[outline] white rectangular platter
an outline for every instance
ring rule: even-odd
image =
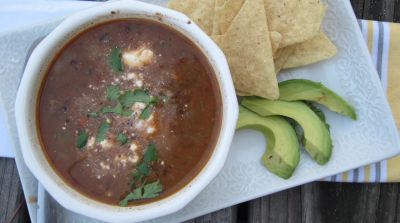
[[[260,159],[266,143],[262,135],[250,130],[237,131],[231,147],[228,159],[222,171],[203,192],[181,211],[150,222],[180,222],[226,207],[292,187],[339,173],[388,158],[400,153],[400,146],[399,137],[387,102],[376,72],[369,55],[350,4],[349,0],[326,0],[329,8],[323,25],[323,29],[338,48],[338,55],[331,60],[302,68],[285,71],[280,76],[281,80],[297,78],[305,78],[321,82],[338,93],[355,106],[359,119],[354,121],[325,110],[331,130],[334,147],[332,158],[326,166],[319,166],[303,151],[301,155],[301,161],[293,176],[289,180],[284,180],[268,172],[262,165]],[[26,167],[22,158],[15,127],[14,106],[17,89],[23,70],[24,62],[33,43],[50,32],[61,20],[57,20],[32,26],[6,33],[0,34],[0,100],[6,111],[7,127],[12,137],[13,146],[15,150],[16,160],[26,197],[38,196],[37,182]],[[38,193],[45,195],[39,197],[40,209],[37,205],[28,204],[33,222],[36,222],[36,213],[39,213],[38,221],[61,222],[97,222],[64,209],[45,193]],[[165,6],[167,0],[151,1]]]

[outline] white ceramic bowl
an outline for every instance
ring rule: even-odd
[[[131,0],[122,0],[102,4],[79,12],[67,18],[38,45],[31,55],[26,67],[18,92],[16,104],[16,116],[18,132],[24,160],[31,171],[47,190],[61,205],[70,210],[96,219],[112,222],[136,222],[158,217],[175,212],[187,204],[206,187],[222,168],[226,159],[234,132],[238,113],[237,101],[228,65],[222,52],[212,40],[195,24],[183,14],[161,7]],[[36,125],[36,106],[39,89],[49,63],[59,49],[72,37],[86,28],[102,22],[120,18],[139,18],[152,19],[168,25],[179,31],[196,43],[208,58],[214,69],[219,85],[222,96],[222,124],[219,138],[211,157],[202,170],[189,184],[171,196],[155,202],[139,206],[121,207],[105,204],[91,199],[81,194],[69,186],[56,174],[43,153],[39,140]]]

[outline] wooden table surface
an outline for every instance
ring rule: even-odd
[[[257,222],[288,223],[303,222],[308,223],[321,222],[325,223],[332,222],[339,223],[360,222],[365,223],[376,222],[381,223],[400,222],[400,184],[396,183],[390,184],[358,184],[315,182],[301,186],[234,206],[199,217],[187,222]],[[14,222],[23,223],[30,222],[14,159],[0,158],[0,223],[9,223]],[[400,22],[400,0],[351,0],[353,8],[358,18],[376,20]]]

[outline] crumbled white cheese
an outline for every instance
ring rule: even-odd
[[[151,134],[155,132],[156,129],[154,128],[156,127],[150,126],[148,128],[147,126],[146,132],[147,134]]]
[[[113,143],[106,139],[100,142],[100,146],[104,149],[108,149],[112,147],[113,145]]]
[[[64,126],[61,127],[62,130],[66,130],[66,127]]]
[[[110,170],[110,165],[108,164],[103,163],[105,162],[100,162],[100,166],[101,168],[106,170]]]
[[[108,118],[107,117],[106,122],[110,124],[111,122],[112,121]]]
[[[126,155],[117,155],[114,159],[115,162],[119,163],[124,167],[126,166],[127,160],[127,159]]]
[[[134,142],[132,142],[129,147],[129,148],[132,152],[136,152],[136,151],[138,147],[136,143]]]
[[[89,138],[87,144],[88,147],[92,147],[94,145],[95,141],[95,136],[94,138],[93,136]]]
[[[131,80],[139,78],[138,77],[138,76],[135,72],[131,72],[123,76],[123,79],[126,80]]]
[[[142,120],[136,120],[138,121],[134,122],[134,127],[138,129],[141,129],[143,126],[145,122]]]
[[[139,160],[139,157],[135,152],[133,155],[129,156],[129,159],[128,157],[129,162],[134,163],[132,164],[136,164]]]
[[[127,73],[127,74],[122,76],[122,79],[125,80],[133,81],[133,85],[136,87],[140,88],[143,87],[143,74],[141,73],[138,74],[134,72],[129,72],[131,73]]]
[[[143,87],[143,80],[137,79],[136,81],[135,79],[134,85],[139,88]]]
[[[145,103],[139,102],[135,102],[131,108],[134,113],[138,115],[145,109],[146,105]]]
[[[129,66],[131,68],[139,68],[149,64],[153,62],[154,60],[154,54],[151,50],[144,47],[143,47],[138,48],[138,49],[126,52],[123,53],[122,58],[123,61],[125,65]]]

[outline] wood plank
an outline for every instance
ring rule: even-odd
[[[227,208],[211,213],[202,216],[185,222],[186,223],[235,223],[237,218],[237,206],[233,206],[228,208]]]
[[[364,4],[364,0],[351,0],[351,3],[354,11],[357,18],[362,18],[363,16]]]
[[[365,0],[364,7],[363,17],[361,18],[373,20],[388,21],[393,21],[394,15],[394,11],[395,1],[393,0]]]
[[[13,222],[29,222],[29,217],[23,195],[21,186],[16,167],[14,159],[0,158],[0,213],[0,222],[8,223],[11,219],[19,207],[19,211],[15,215]]]
[[[378,208],[377,217],[377,222],[395,222],[396,215],[397,203],[399,191],[399,184],[381,184],[380,187],[380,191]]]
[[[395,0],[394,7],[395,10],[394,11],[393,21],[396,22],[400,22],[400,0]]]
[[[249,214],[247,222],[258,223],[269,222],[280,223],[287,222],[291,223],[297,222],[301,219],[302,215],[301,196],[301,191],[300,186],[292,189],[277,193],[254,200],[249,203]]]

